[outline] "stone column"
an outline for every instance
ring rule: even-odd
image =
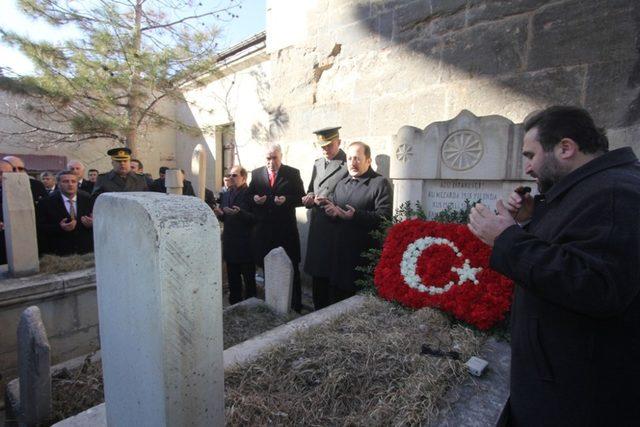
[[[8,266],[9,272],[13,277],[25,276],[38,273],[39,269],[38,247],[36,233],[35,210],[28,175],[23,173],[4,173],[2,177],[2,204]]]
[[[50,347],[44,325],[42,321],[40,311],[37,306],[32,306],[24,310],[20,317],[17,333],[20,400],[19,419],[20,426],[45,425],[49,418],[51,409]]]
[[[168,196],[151,193],[106,193],[99,198],[94,209],[94,233],[101,344],[108,426],[220,426],[224,425],[224,399],[220,228],[211,209],[198,198]],[[121,239],[135,242],[135,249]]]
[[[167,194],[182,195],[183,193],[183,185],[184,177],[180,169],[168,169],[165,173],[165,185]]]
[[[282,247],[277,247],[269,252],[264,258],[265,274],[265,299],[268,306],[277,313],[284,314],[288,314],[291,304],[293,281],[293,267],[290,259]]]
[[[202,144],[198,144],[195,148],[192,155],[192,172],[195,168],[193,167],[197,165],[198,187],[197,185],[196,195],[203,200],[205,199],[206,174],[207,156],[207,152],[205,146]]]

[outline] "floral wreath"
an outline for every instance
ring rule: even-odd
[[[512,281],[489,268],[491,248],[475,237],[465,225],[441,223],[416,219],[403,221],[391,227],[385,240],[382,253],[374,273],[374,283],[380,296],[386,299],[396,301],[413,308],[430,307],[438,308],[450,313],[458,319],[464,321],[484,330],[489,329],[504,318],[510,307],[513,285]]]

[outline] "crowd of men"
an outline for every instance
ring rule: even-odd
[[[256,294],[255,266],[264,267],[264,258],[273,248],[282,247],[292,261],[294,271],[292,309],[299,312],[303,309],[299,265],[302,258],[295,208],[305,206],[310,212],[310,225],[305,270],[313,279],[313,300],[315,309],[320,309],[355,294],[355,282],[360,274],[356,268],[366,261],[359,254],[375,245],[369,234],[383,219],[391,217],[392,195],[390,182],[371,169],[371,149],[362,142],[351,143],[344,152],[340,147],[339,127],[316,130],[318,144],[324,156],[314,162],[311,181],[305,191],[299,170],[282,163],[282,148],[274,143],[265,148],[265,165],[252,171],[250,182],[246,170],[237,164],[224,177],[224,185],[219,202],[215,203],[212,192],[208,190],[205,198],[223,224],[223,255],[227,268],[231,305]],[[59,255],[82,254],[93,251],[93,204],[99,195],[106,192],[149,191],[166,192],[165,180],[166,166],[159,169],[160,178],[154,180],[144,172],[142,161],[132,158],[129,148],[115,148],[106,153],[111,157],[112,169],[104,174],[90,168],[85,180],[85,166],[79,161],[70,161],[65,169],[56,173],[42,172],[39,179],[29,179],[35,206],[39,249],[42,254],[49,253]],[[0,172],[27,172],[24,163],[19,157],[9,156],[0,161]],[[184,180],[183,195],[195,195],[192,184]],[[3,244],[0,262],[7,263]]]
[[[97,169],[89,169],[85,179],[85,165],[75,160],[68,162],[65,169],[57,172],[46,171],[39,174],[39,180],[30,176],[29,182],[35,208],[38,244],[40,254],[70,255],[93,252],[93,206],[97,197],[104,192],[147,191],[166,192],[164,177],[167,167],[160,168],[160,178],[153,180],[149,175],[144,173],[143,165],[140,160],[131,158],[131,151],[127,148],[116,148],[107,152],[112,162],[112,170],[101,175]],[[27,173],[26,167],[22,159],[16,156],[7,156],[0,160],[0,177],[6,172]],[[2,218],[2,209],[0,209],[0,263],[7,263]],[[183,194],[195,195],[191,182],[184,180]],[[0,179],[0,204],[2,187]]]
[[[273,248],[282,247],[292,261],[294,273],[291,308],[299,312],[302,308],[299,264],[302,258],[295,208],[303,206],[310,210],[310,225],[304,269],[313,279],[313,301],[315,309],[320,309],[353,295],[357,291],[355,283],[361,273],[356,269],[367,261],[360,254],[375,245],[369,234],[385,218],[390,218],[392,211],[392,192],[390,182],[371,169],[371,149],[363,142],[354,142],[348,145],[346,153],[340,147],[339,127],[316,130],[317,144],[321,149],[323,156],[314,162],[311,180],[305,192],[299,169],[282,164],[282,150],[278,144],[269,144],[265,150],[265,166],[251,171],[251,181],[247,182],[248,172],[240,166],[234,166],[225,177],[226,191],[222,193],[220,204],[214,211],[224,224],[223,239],[223,256],[227,265],[231,304],[255,295],[255,266],[263,267],[264,258]]]

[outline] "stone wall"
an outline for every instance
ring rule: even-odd
[[[387,152],[392,137],[403,124],[423,128],[432,122],[451,119],[464,108],[478,116],[503,115],[518,124],[533,110],[554,104],[578,104],[591,111],[598,123],[610,129],[614,145],[635,144],[640,133],[640,59],[636,42],[640,29],[638,23],[640,5],[637,1],[567,0],[520,0],[516,1],[442,0],[318,0],[306,2],[306,7],[289,7],[297,1],[268,1],[268,38],[275,42],[268,44],[272,60],[272,104],[281,106],[291,119],[282,140],[286,145],[307,146],[313,129],[333,124],[343,125],[343,140],[362,139],[373,144],[376,151]],[[299,156],[289,161],[310,174],[312,153],[306,159]],[[287,41],[290,20],[305,21],[306,33],[294,30]]]
[[[98,313],[96,293],[95,274],[93,268],[64,274],[42,274],[26,278],[2,280],[0,284],[0,344],[0,390],[4,390],[5,384],[17,376],[17,328],[20,316],[23,310],[33,305],[39,306],[51,347],[51,362],[55,364],[95,350],[99,347],[98,326]]]

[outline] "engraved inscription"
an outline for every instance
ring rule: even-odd
[[[463,180],[426,180],[426,202],[425,206],[428,219],[433,219],[436,214],[450,206],[457,210],[465,208],[465,199],[474,202],[480,200],[493,211],[497,200],[503,196],[502,183],[500,182]]]

